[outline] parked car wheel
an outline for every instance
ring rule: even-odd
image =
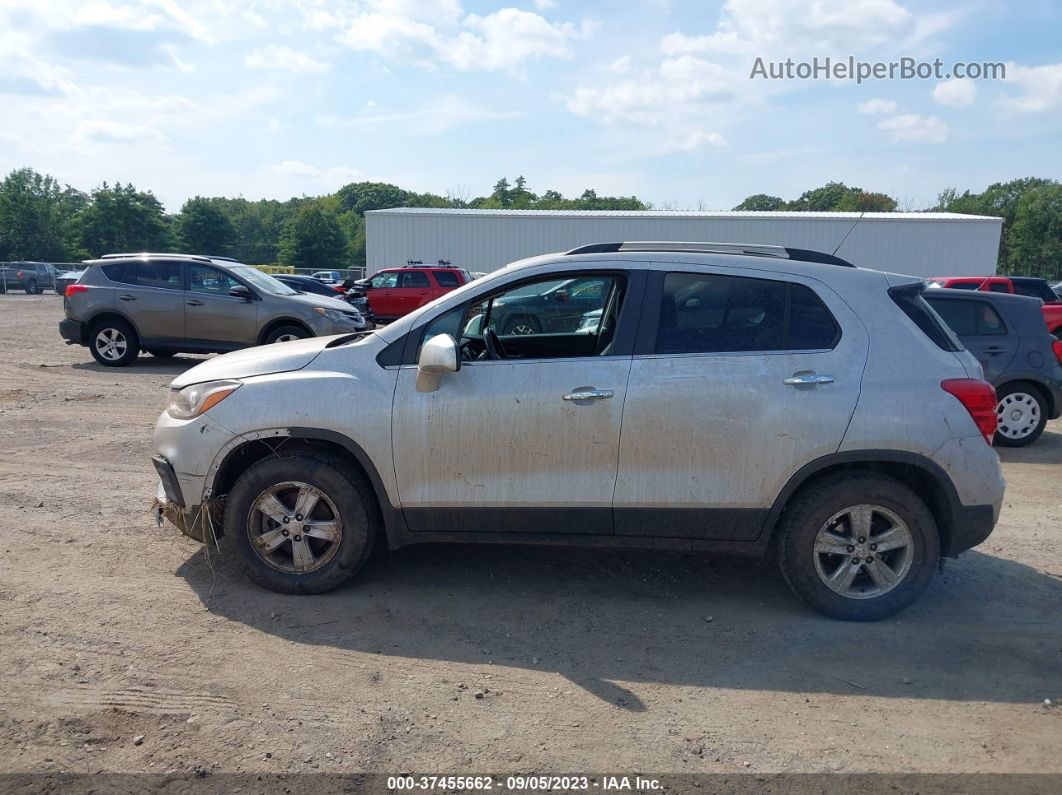
[[[998,424],[994,440],[994,444],[1005,447],[1018,447],[1032,444],[1042,433],[1047,421],[1047,406],[1043,394],[1034,386],[1023,383],[1006,384],[999,389],[997,394],[998,400],[997,408]]]
[[[516,316],[507,320],[503,332],[503,336],[526,335],[532,335],[540,332],[540,326],[536,318],[529,316]]]
[[[137,359],[139,352],[139,339],[131,325],[121,320],[107,320],[96,323],[89,332],[89,346],[96,361],[105,366],[114,367],[128,366]]]
[[[268,334],[265,340],[266,344],[291,341],[306,338],[310,336],[306,330],[301,327],[292,325],[284,325],[273,330]]]
[[[171,358],[176,355],[176,351],[168,350],[153,349],[149,349],[148,353],[152,355],[153,357],[158,358],[166,359]]]
[[[25,290],[26,294],[38,294],[43,291],[38,289],[38,284],[35,279],[29,278],[25,285]]]
[[[294,594],[312,594],[330,591],[352,577],[370,555],[378,524],[374,498],[367,484],[340,460],[327,455],[309,452],[265,459],[250,467],[237,481],[226,502],[223,539],[251,580],[272,591]]]
[[[782,515],[779,562],[786,581],[801,599],[825,615],[844,620],[874,620],[893,615],[910,605],[929,584],[940,557],[938,528],[927,507],[912,489],[888,477],[870,474],[843,474],[823,479],[795,498]]]

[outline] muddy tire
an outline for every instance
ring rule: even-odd
[[[352,578],[370,555],[379,524],[375,498],[367,481],[341,460],[323,453],[306,452],[265,459],[252,466],[237,480],[226,501],[223,542],[250,579],[270,591],[292,594],[317,594],[330,591]]]
[[[930,582],[940,559],[939,533],[932,515],[919,496],[905,485],[886,476],[870,474],[841,474],[824,478],[803,491],[787,506],[781,520],[778,561],[787,583],[803,601],[831,618],[862,621],[875,620],[896,614],[914,602]]]
[[[100,321],[93,325],[88,336],[88,344],[93,356],[99,364],[109,367],[119,367],[131,365],[139,356],[139,340],[135,331],[130,324],[123,320],[116,319]]]

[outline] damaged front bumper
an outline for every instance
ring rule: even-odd
[[[200,542],[216,541],[215,525],[212,504],[187,506],[183,493],[172,464],[161,456],[153,456],[152,461],[159,476],[159,481],[152,509],[158,525],[161,526],[163,519],[167,520],[184,534]]]

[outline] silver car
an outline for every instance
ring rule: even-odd
[[[318,593],[334,588],[358,572],[376,542],[395,548],[421,542],[517,542],[669,548],[760,555],[775,551],[787,580],[799,597],[828,616],[873,620],[904,609],[926,588],[942,556],[953,556],[982,542],[994,528],[1005,489],[992,441],[996,396],[974,360],[923,299],[921,280],[857,268],[826,254],[778,247],[651,243],[606,244],[521,261],[467,284],[374,333],[299,342],[215,358],[176,377],[155,432],[158,512],[194,538],[225,546],[257,584],[284,593]],[[599,278],[598,306],[580,305],[578,326],[505,335],[492,317],[496,306],[550,291],[560,279]],[[536,310],[572,314],[564,296]]]
[[[137,255],[111,255],[89,262],[78,283],[67,287],[64,305],[66,318],[58,325],[61,336],[70,344],[87,345],[98,362],[109,367],[130,365],[142,350],[163,358],[182,352],[197,353],[227,352],[261,344],[362,331],[367,322],[357,309],[333,299],[299,292],[257,269],[234,261],[196,256],[165,254]]]

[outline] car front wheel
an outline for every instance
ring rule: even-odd
[[[899,612],[916,600],[932,578],[940,556],[940,542],[935,520],[919,496],[904,484],[884,476],[869,474],[843,474],[824,478],[796,497],[782,516],[779,560],[784,577],[797,596],[825,615],[843,620],[876,620]]]
[[[284,325],[273,330],[265,337],[265,344],[270,344],[280,342],[286,342],[306,338],[310,336],[306,330],[301,327],[293,325]]]
[[[315,594],[332,590],[356,574],[370,554],[378,523],[374,498],[368,484],[340,460],[320,453],[308,452],[266,459],[252,466],[238,479],[226,502],[223,539],[251,580],[272,591],[294,594]]]

